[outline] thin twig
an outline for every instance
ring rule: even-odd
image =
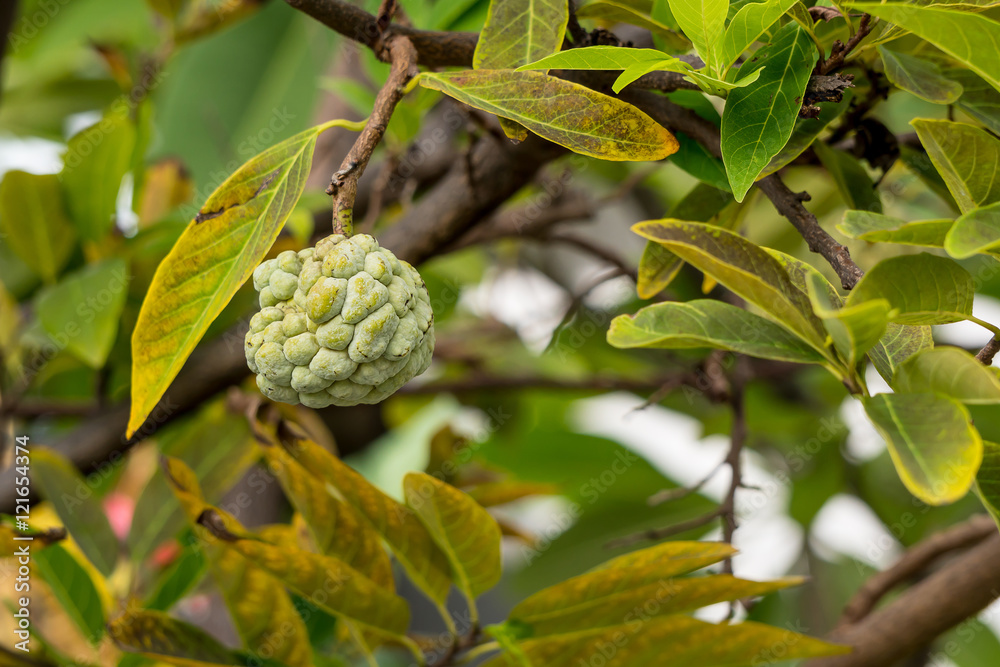
[[[722,521],[723,541],[732,545],[734,535],[737,528],[736,505],[736,493],[742,484],[742,469],[741,456],[745,444],[747,432],[743,394],[742,379],[735,377],[730,388],[730,403],[733,420],[731,431],[731,442],[726,462],[731,471],[731,479],[729,488],[720,508],[720,514]],[[729,574],[733,573],[732,558],[726,558],[723,565],[723,571]],[[733,376],[739,376],[738,372]]]
[[[342,163],[340,168],[332,177],[326,193],[334,197],[334,232],[350,235],[353,231],[353,210],[359,180],[386,130],[394,110],[405,93],[405,86],[417,73],[417,53],[409,39],[403,35],[389,38],[386,49],[392,65],[388,79],[377,95],[372,113],[363,130]]]
[[[815,72],[822,75],[826,75],[840,67],[844,64],[845,59],[854,49],[870,32],[873,26],[871,14],[863,14],[858,29],[845,44],[838,40],[833,43],[830,57],[823,61],[817,64]]]
[[[997,525],[989,515],[977,515],[963,523],[936,534],[910,548],[893,566],[870,577],[853,596],[844,608],[839,625],[844,626],[856,624],[868,616],[882,598],[896,587],[910,580],[929,567],[942,556],[953,551],[974,546],[997,531]]]
[[[718,463],[711,471],[711,472],[694,485],[687,487],[681,487],[670,489],[665,489],[654,494],[647,499],[647,505],[654,506],[681,499],[698,492],[720,471],[727,461],[723,460]]]
[[[660,540],[704,526],[712,522],[721,516],[721,507],[709,512],[686,521],[661,528],[650,529],[609,541],[604,546],[609,549],[630,546],[639,542]]]

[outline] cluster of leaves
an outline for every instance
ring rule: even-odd
[[[129,536],[128,562],[140,565],[159,541],[183,534],[181,553],[151,581],[121,559],[120,545],[96,497],[79,493],[88,483],[62,456],[40,447],[32,451],[33,475],[57,514],[49,522],[66,528],[61,534],[41,533],[36,570],[76,628],[95,646],[108,637],[125,655],[118,664],[139,664],[126,656],[134,653],[156,663],[195,665],[285,665],[291,667],[333,663],[358,654],[374,665],[373,651],[381,646],[410,649],[417,664],[425,664],[424,651],[443,656],[464,635],[463,649],[501,653],[487,664],[574,664],[610,641],[621,648],[611,664],[638,664],[668,648],[683,659],[706,665],[748,663],[783,641],[791,644],[789,657],[808,657],[839,652],[842,648],[751,621],[734,627],[695,620],[688,613],[713,603],[763,595],[801,582],[797,577],[757,583],[726,575],[684,576],[734,555],[731,546],[712,542],[670,542],[615,558],[584,574],[538,592],[515,606],[506,622],[481,629],[475,599],[496,585],[501,575],[501,528],[482,504],[502,504],[542,489],[537,485],[480,483],[463,491],[442,480],[445,474],[408,473],[403,482],[404,505],[385,494],[289,422],[249,424],[216,402],[180,436],[162,444],[161,470],[144,493]],[[201,478],[214,497],[259,457],[296,510],[291,522],[248,530],[231,514],[206,500]],[[242,650],[234,652],[203,631],[164,613],[209,575],[220,590],[241,639]],[[437,606],[450,632],[446,640],[408,636],[409,606],[396,592],[390,553],[415,585]],[[197,445],[206,433],[231,434],[218,447],[235,460],[223,462]],[[453,618],[445,604],[452,585],[466,598],[468,613]],[[36,635],[56,662],[66,660],[46,637]],[[455,449],[454,436],[442,435],[436,448]],[[121,604],[113,602],[112,590],[132,591]]]

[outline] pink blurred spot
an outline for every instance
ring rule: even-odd
[[[176,540],[173,540],[163,543],[156,547],[150,556],[150,560],[154,566],[161,569],[173,562],[180,552],[180,546]]]
[[[112,529],[118,538],[124,541],[128,535],[130,528],[134,511],[135,504],[132,498],[124,494],[113,492],[104,498],[103,505],[104,509]]]

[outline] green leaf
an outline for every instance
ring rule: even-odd
[[[698,180],[720,190],[729,191],[730,187],[723,162],[712,154],[704,145],[683,133],[679,132],[675,135],[679,143],[679,150],[671,158],[671,162]]]
[[[221,499],[259,457],[259,453],[245,417],[228,411],[224,399],[208,403],[196,415],[170,425],[157,433],[157,443],[161,454],[180,459],[193,469],[208,502],[215,503]],[[143,562],[160,543],[178,534],[185,524],[185,519],[176,499],[163,475],[154,475],[144,488],[136,504],[127,540],[130,556],[136,562]],[[212,442],[212,447],[205,447],[204,442]]]
[[[947,105],[957,101],[963,91],[961,84],[945,76],[937,64],[906,53],[894,51],[881,45],[877,47],[883,61],[885,73],[889,80],[898,87],[928,102]]]
[[[126,300],[130,278],[125,260],[117,258],[88,265],[40,293],[37,302],[37,315],[44,328],[56,342],[65,341],[65,347],[84,363],[95,369],[103,367],[113,346],[119,327],[119,319]]]
[[[440,91],[466,104],[518,123],[542,137],[578,153],[607,160],[659,160],[677,151],[678,143],[671,133],[640,110],[615,98],[599,93],[580,85],[533,71],[478,70],[441,73],[423,73],[419,79],[421,85]]]
[[[127,432],[129,436],[142,425],[210,325],[252,273],[272,245],[305,186],[317,136],[326,128],[338,126],[360,129],[358,125],[342,121],[333,121],[301,133],[261,153],[234,172],[210,197],[157,269],[142,305],[132,339],[133,358],[131,411]]]
[[[890,308],[889,303],[882,299],[875,299],[852,306],[835,309],[830,307],[830,301],[827,288],[830,284],[817,274],[809,277],[808,292],[816,314],[820,317],[837,350],[846,361],[849,368],[854,368],[863,358],[866,352],[876,344],[885,332]]]
[[[484,27],[479,36],[473,59],[473,68],[478,69],[512,69],[534,61],[560,49],[568,19],[568,4],[559,0],[495,0],[490,3]]]
[[[153,660],[164,658],[184,659],[190,662],[183,663],[195,667],[201,665],[236,665],[235,656],[208,634],[198,628],[174,619],[162,612],[146,610],[131,609],[108,624],[108,633],[121,650],[129,652],[139,653]]]
[[[440,548],[448,557],[456,585],[466,597],[473,612],[473,622],[476,622],[474,599],[494,586],[502,575],[500,527],[489,513],[467,494],[450,485],[422,472],[410,472],[403,479],[403,489],[407,504],[421,520]]]
[[[908,222],[901,219],[867,211],[851,210],[845,212],[842,223],[837,225],[837,229],[848,237],[873,242],[882,242],[929,247],[944,247],[945,238],[954,223],[948,219],[940,219]]]
[[[612,320],[607,336],[608,343],[619,348],[657,348],[676,349],[708,347],[727,350],[756,357],[801,363],[815,363],[822,364],[826,361],[822,355],[789,331],[769,320],[727,303],[713,300],[696,300],[687,303],[665,302],[643,308],[633,316],[621,315]]]
[[[74,135],[68,142],[61,177],[65,190],[68,209],[82,239],[97,242],[102,240],[113,228],[118,195],[124,175],[129,171],[136,146],[137,132],[135,124],[128,116],[127,110],[115,111],[97,123]]]
[[[707,224],[665,220],[638,223],[631,228],[640,235],[663,245],[680,257],[769,314],[818,350],[824,350],[825,329],[814,314],[806,295],[794,286],[786,271],[778,261],[761,248],[732,232]]]
[[[924,150],[903,145],[900,148],[900,161],[928,187],[930,191],[937,195],[954,211],[959,211],[959,207],[947,185],[935,165]]]
[[[848,6],[857,11],[869,13],[916,34],[957,59],[979,74],[996,88],[1000,89],[1000,59],[996,56],[1000,48],[1000,24],[983,15],[945,6],[922,6],[905,3],[853,3]]]
[[[40,447],[33,449],[31,463],[31,478],[51,504],[62,522],[81,550],[102,575],[109,576],[115,568],[119,549],[119,544],[93,488],[67,459],[50,449]]]
[[[943,178],[949,190],[963,213],[1000,200],[1000,180],[993,177],[993,168],[1000,160],[1000,141],[984,130],[971,125],[943,120],[916,119],[911,122],[936,169]]]
[[[656,16],[645,13],[624,1],[597,0],[589,3],[579,8],[576,13],[578,18],[593,18],[602,19],[616,23],[625,23],[649,30],[657,37],[661,39],[667,48],[675,53],[686,52],[692,47],[690,41]]]
[[[895,372],[892,384],[894,390],[901,393],[934,393],[941,394],[967,404],[994,404],[1000,402],[1000,378],[976,360],[974,356],[964,350],[953,347],[943,346],[924,350],[908,358]]]
[[[718,71],[723,73],[731,67],[743,53],[759,39],[797,0],[766,0],[762,2],[757,2],[743,5],[730,21],[723,38],[721,53],[718,62]]]
[[[872,180],[862,164],[857,159],[845,152],[833,149],[824,142],[820,141],[813,144],[813,148],[823,165],[832,177],[849,208],[878,213],[882,212],[882,202]]]
[[[668,71],[681,73],[701,87],[704,91],[714,95],[725,96],[726,91],[747,86],[761,76],[758,70],[733,82],[728,82],[695,69],[687,62],[653,49],[632,48],[601,45],[573,49],[552,54],[537,61],[520,67],[518,71],[555,69],[576,70],[624,70],[611,87],[615,94],[646,74],[656,71]]]
[[[1000,202],[968,211],[958,218],[947,232],[943,245],[948,254],[958,259],[964,259],[980,253],[1000,250]]]
[[[794,23],[789,23],[776,33],[770,44],[758,50],[753,58],[742,65],[736,77],[742,78],[757,70],[763,70],[755,86],[733,90],[729,95],[722,117],[721,134],[722,155],[736,201],[741,201],[760,173],[780,151],[792,133],[810,74],[818,56],[807,34]]]
[[[673,615],[645,620],[641,605],[638,611],[632,610],[621,625],[523,641],[515,645],[519,655],[504,654],[485,663],[485,667],[578,667],[581,663],[587,665],[594,656],[611,654],[602,664],[606,667],[631,667],[635,665],[656,665],[660,667],[727,667],[750,664],[780,647],[783,659],[794,659],[848,653],[849,647],[832,644],[787,630],[748,621],[737,624],[716,625],[682,615]],[[651,606],[661,604],[660,600],[656,597],[646,602]]]
[[[944,324],[963,320],[971,316],[974,292],[973,279],[969,273],[952,260],[925,253],[885,259],[865,274],[846,299],[846,306],[851,306],[875,299],[885,299],[892,309],[890,321],[902,324]]]
[[[836,103],[820,103],[820,112],[818,118],[797,118],[791,136],[782,148],[770,161],[760,174],[759,179],[769,175],[788,165],[808,149],[832,121],[840,117],[850,104],[851,96],[850,91],[846,91],[842,100]]]
[[[54,283],[69,257],[75,245],[75,231],[65,212],[62,189],[57,174],[36,175],[17,170],[7,171],[0,183],[0,241],[7,245],[39,276],[47,282]]]
[[[450,565],[447,557],[440,549],[426,528],[412,511],[394,500],[372,485],[355,471],[318,445],[307,440],[296,440],[292,442],[281,441],[290,454],[307,470],[322,480],[332,492],[355,510],[389,545],[413,582],[435,602],[443,605],[450,587]]]
[[[409,620],[409,609],[404,600],[336,558],[299,549],[285,540],[280,545],[272,544],[246,530],[234,517],[203,502],[193,471],[177,459],[163,459],[164,472],[188,516],[196,523],[197,534],[211,545],[231,550],[311,602],[318,607],[380,636],[398,637],[405,633]],[[259,590],[281,590],[272,583],[263,582]],[[326,597],[315,594],[320,589],[327,593]],[[259,608],[247,613],[259,613]]]
[[[962,93],[956,104],[957,107],[984,125],[994,133],[1000,133],[1000,93],[975,73],[963,68],[953,68],[946,71],[945,76],[963,87]]]
[[[868,355],[879,374],[888,382],[892,382],[895,371],[906,359],[922,350],[933,347],[931,327],[927,325],[903,325],[890,322],[886,328],[886,332],[874,346],[869,350]]]
[[[983,504],[996,522],[1000,523],[1000,444],[983,440],[983,459],[977,474],[976,483],[978,494]]]
[[[98,644],[104,633],[105,618],[98,591],[84,567],[61,545],[55,544],[32,553],[32,564],[39,577],[46,581],[62,608],[81,631],[89,643]]]
[[[147,609],[159,611],[167,611],[200,584],[209,567],[201,546],[193,542],[185,546],[181,552],[169,566],[158,576],[155,588],[146,600],[143,606]]]
[[[693,44],[698,54],[706,64],[710,71],[718,71],[716,67],[720,59],[722,48],[722,39],[729,6],[729,0],[670,0],[669,4],[672,14],[684,34]]]
[[[977,431],[971,425],[968,411],[957,400],[933,394],[922,393],[918,394],[879,394],[862,400],[868,417],[887,443],[896,470],[908,490],[925,503],[939,505],[953,502],[963,497],[972,485],[983,455],[982,441]]]
[[[305,469],[291,455],[275,442],[271,442],[262,448],[269,469],[277,478],[292,505],[302,516],[320,552],[338,558],[387,589],[395,590],[394,582],[389,558],[381,543],[381,537],[354,510],[328,490],[321,479]]]

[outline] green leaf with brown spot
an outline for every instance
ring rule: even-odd
[[[640,222],[631,228],[641,236],[661,244],[683,259],[763,310],[819,351],[824,352],[826,333],[820,320],[815,316],[806,294],[795,286],[781,263],[760,247],[732,232],[711,225],[671,220]]]
[[[329,491],[322,480],[302,467],[289,453],[275,441],[261,447],[269,469],[277,478],[290,502],[303,518],[316,545],[322,553],[339,558],[380,585],[390,590],[395,590],[390,561],[379,536],[368,523],[358,516],[356,511]]]
[[[928,393],[898,394],[879,394],[863,400],[865,410],[871,422],[886,441],[898,474],[908,490],[925,503],[939,505],[956,501],[965,495],[973,483],[983,455],[982,439],[971,423],[968,411],[956,400],[940,395]]]
[[[975,289],[971,275],[953,260],[925,253],[890,258],[882,261],[866,273],[847,297],[845,306],[851,306],[875,299],[885,299],[891,307],[890,321],[902,324],[945,324],[963,320],[972,315],[973,298]]]
[[[927,153],[962,212],[966,213],[976,208],[997,202],[1000,198],[1000,179],[996,178],[997,166],[1000,162],[1000,141],[984,130],[972,125],[943,120],[915,119],[911,123]]]
[[[662,159],[677,151],[679,143],[670,132],[636,107],[578,84],[533,71],[487,70],[421,74],[420,85],[440,91],[470,106],[516,122],[542,137],[580,154],[611,161],[645,161]]]
[[[422,472],[410,472],[403,479],[403,489],[407,504],[425,525],[439,547],[448,557],[456,586],[466,596],[475,617],[474,599],[497,584],[501,575],[501,530],[492,516],[467,494],[450,485]]]
[[[0,238],[36,274],[48,283],[54,283],[74,248],[76,233],[65,211],[62,188],[58,176],[54,174],[37,175],[17,170],[7,171],[0,183]]]
[[[411,509],[397,502],[372,485],[359,474],[320,446],[308,440],[297,439],[293,441],[282,440],[282,446],[308,471],[320,479],[332,493],[355,510],[387,543],[414,583],[438,604],[444,604],[451,585],[450,565],[447,557],[437,545],[428,531]]]
[[[663,348],[667,349],[708,348],[722,349],[761,358],[801,363],[824,363],[827,359],[796,335],[770,320],[727,303],[713,300],[696,300],[684,303],[668,302],[651,305],[638,311],[634,316],[622,315],[612,320],[607,336],[608,343],[617,348]]]
[[[898,393],[921,393],[925,392],[941,394],[968,404],[1000,404],[1000,378],[968,352],[956,347],[943,346],[925,350],[913,355],[900,365],[893,378],[892,387]]]
[[[209,198],[157,269],[142,306],[132,337],[131,412],[127,431],[129,436],[141,426],[208,328],[267,253],[302,192],[310,169],[316,138],[323,130],[337,126],[359,129],[359,125],[345,121],[332,121],[298,134],[257,155],[232,174]]]
[[[68,459],[53,450],[42,447],[36,447],[32,450],[30,475],[32,481],[50,503],[58,516],[83,553],[102,575],[110,576],[118,559],[119,544],[94,489]]]

